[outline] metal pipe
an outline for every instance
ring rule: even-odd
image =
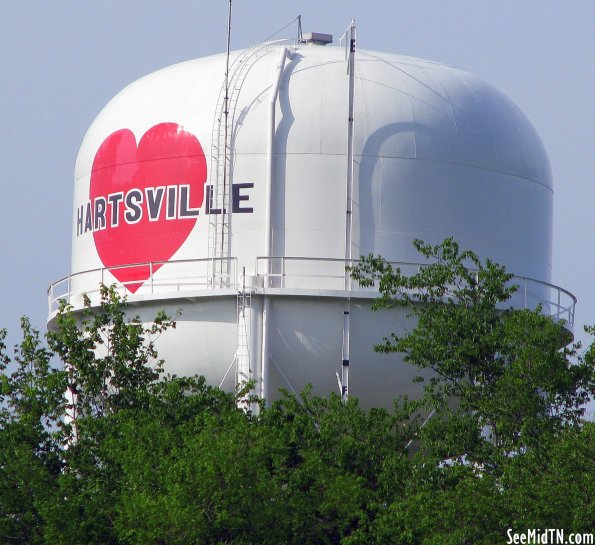
[[[356,28],[354,20],[346,32],[348,51],[348,72],[349,76],[348,87],[347,161],[346,192],[345,244],[345,265],[351,265],[352,257],[352,221],[353,195],[354,131],[354,91],[355,67]],[[344,308],[342,357],[341,376],[341,397],[344,402],[348,400],[349,384],[350,342],[350,297],[346,298]],[[351,290],[351,274],[346,270],[344,274],[344,288],[347,293]]]
[[[276,106],[282,74],[285,67],[286,60],[292,58],[288,48],[283,47],[280,53],[271,90],[271,94],[269,102],[269,119],[267,141],[267,150],[268,166],[265,195],[265,249],[264,256],[267,260],[264,274],[267,280],[263,286],[266,291],[271,268],[270,263],[272,240],[272,208],[271,204],[272,194],[272,186],[274,175],[274,140],[276,129]],[[268,315],[270,311],[270,302],[265,292],[263,296],[262,316],[261,359],[261,399],[267,399],[269,392],[269,377],[268,336]]]
[[[267,141],[267,154],[268,164],[265,199],[265,252],[264,257],[268,258],[271,256],[272,234],[272,208],[271,204],[272,190],[272,186],[274,174],[274,138],[276,130],[276,105],[280,84],[281,78],[285,65],[286,59],[291,59],[291,54],[287,48],[283,47],[280,53],[271,90],[271,94],[269,102],[269,117]],[[270,262],[268,262],[267,269],[270,269]]]
[[[347,136],[347,164],[346,187],[346,207],[345,240],[345,259],[347,264],[351,264],[352,254],[352,230],[353,186],[354,178],[353,174],[354,154],[354,100],[355,66],[356,30],[355,21],[352,21],[347,33],[349,51],[348,62],[348,71],[349,75],[348,86],[348,113]],[[351,276],[347,271],[345,274],[345,290],[349,290],[351,285]]]
[[[264,400],[268,400],[269,390],[269,358],[268,353],[269,349],[268,344],[268,314],[270,310],[270,302],[268,297],[264,295],[262,311],[262,331],[261,354],[261,387],[260,398]]]
[[[344,403],[348,400],[349,390],[349,374],[350,352],[350,304],[348,300],[345,305],[344,310],[343,335],[342,357],[341,374],[341,397]]]

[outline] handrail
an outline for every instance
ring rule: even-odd
[[[345,266],[358,264],[358,260],[347,261],[341,258],[293,257],[256,257],[256,275],[262,278],[262,285],[266,288],[302,289],[306,288],[343,290]],[[553,284],[526,276],[514,275],[510,282],[519,285],[519,289],[508,302],[515,308],[534,309],[540,306],[543,312],[555,319],[563,319],[571,330],[574,326],[576,298],[571,292]],[[404,269],[411,268],[411,274],[415,274],[418,270],[429,265],[428,263],[395,261],[388,264]],[[375,287],[352,286],[350,291],[363,292],[377,291]]]
[[[131,263],[108,267],[100,267],[77,272],[63,277],[50,285],[48,289],[48,306],[50,315],[58,310],[61,300],[69,304],[82,303],[82,295],[85,294],[92,298],[98,296],[102,284],[114,284],[118,291],[124,291],[127,285],[138,285],[140,280],[134,280],[122,282],[113,278],[108,280],[105,274],[120,269],[145,267],[149,269],[149,277],[142,281],[142,285],[137,293],[141,295],[187,291],[191,289],[199,290],[212,288],[208,267],[214,261],[226,260],[230,265],[230,272],[222,285],[217,287],[232,289],[237,289],[238,285],[237,272],[237,258],[227,258],[218,258],[185,259],[170,261],[160,261]],[[168,266],[167,270],[161,269],[164,264]]]
[[[237,258],[202,258],[180,260],[124,264],[113,267],[103,267],[78,272],[64,277],[53,283],[48,289],[48,304],[50,315],[58,309],[61,300],[71,303],[82,304],[82,294],[98,297],[100,283],[105,283],[107,273],[120,268],[149,267],[149,276],[137,293],[141,295],[152,294],[168,294],[193,290],[206,290],[215,288],[209,281],[208,266],[215,260],[227,259],[231,264],[230,273],[223,287],[235,290],[239,288],[237,273],[238,269]],[[344,291],[345,266],[356,264],[357,260],[347,261],[341,258],[297,257],[257,257],[255,265],[255,285],[264,287],[264,289],[277,288],[297,290],[327,290]],[[574,325],[576,298],[571,292],[553,284],[525,276],[515,275],[510,282],[519,284],[519,290],[508,302],[515,308],[534,309],[541,305],[542,312],[556,319],[563,319],[571,331]],[[416,262],[390,262],[391,265],[405,269],[409,268],[413,274],[429,264]],[[375,287],[361,287],[353,283],[350,292],[375,293]],[[117,289],[124,290],[127,283],[115,282]],[[131,281],[132,285],[139,281]]]

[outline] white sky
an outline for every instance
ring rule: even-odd
[[[164,1],[142,0],[87,2],[79,0],[0,1],[0,181],[2,192],[0,203],[1,252],[0,283],[0,327],[8,327],[15,341],[19,317],[27,314],[39,328],[44,328],[47,311],[46,290],[49,283],[69,273],[74,161],[86,129],[106,103],[127,84],[163,66],[225,50],[227,0]],[[555,185],[553,282],[573,292],[579,298],[575,331],[580,338],[583,323],[595,323],[595,64],[595,2],[591,0],[503,0],[484,2],[477,0],[425,0],[405,3],[392,0],[309,0],[298,2],[279,0],[234,0],[232,49],[240,49],[261,41],[301,13],[304,30],[332,33],[337,40],[354,16],[358,27],[358,47],[420,57],[459,67],[480,76],[508,95],[524,111],[541,136],[550,157]],[[293,38],[297,30],[292,24],[282,36]]]

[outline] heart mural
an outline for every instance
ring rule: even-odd
[[[196,223],[203,200],[207,169],[203,150],[197,138],[175,123],[161,123],[147,130],[137,145],[135,135],[128,129],[118,130],[107,137],[97,151],[92,167],[88,208],[92,216],[94,242],[102,264],[134,294],[150,275],[149,261],[155,263],[153,273],[173,256],[186,240]],[[145,265],[127,266],[141,263]]]

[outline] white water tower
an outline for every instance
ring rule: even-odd
[[[452,236],[461,246],[502,264],[521,278],[515,306],[537,306],[573,325],[575,297],[550,283],[553,191],[548,159],[538,135],[521,111],[496,89],[469,73],[433,62],[398,55],[331,46],[329,35],[313,34],[298,44],[268,43],[231,53],[227,82],[225,53],[166,67],[129,85],[111,100],[89,128],[78,155],[75,172],[71,274],[50,287],[50,327],[60,298],[81,309],[84,292],[97,304],[99,283],[119,285],[131,304],[131,312],[148,321],[162,308],[174,317],[178,308],[177,328],[160,337],[157,347],[172,374],[204,374],[210,383],[232,389],[239,380],[255,379],[257,393],[271,400],[280,387],[297,391],[310,382],[318,395],[337,390],[336,374],[345,358],[344,338],[349,334],[349,393],[360,398],[364,406],[389,405],[396,394],[416,395],[421,387],[410,382],[419,373],[396,356],[374,354],[372,346],[390,332],[402,333],[409,325],[404,310],[374,312],[370,309],[375,293],[352,284],[344,272],[349,259],[373,253],[395,262],[414,263],[419,259],[410,243],[416,237],[433,244]]]

